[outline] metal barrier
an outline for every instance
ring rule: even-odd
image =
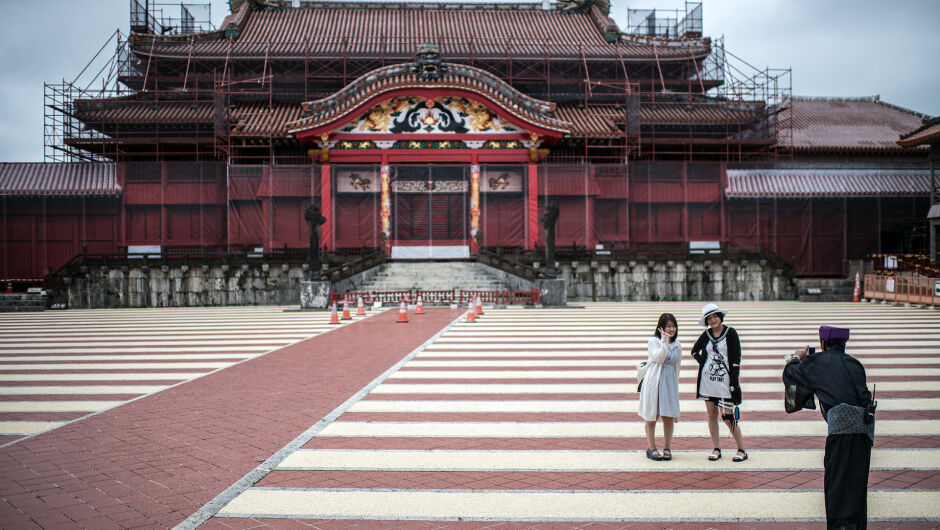
[[[414,303],[420,295],[423,305],[448,305],[452,303],[465,304],[479,297],[482,303],[497,305],[535,305],[540,303],[540,293],[539,289],[518,291],[492,290],[456,290],[441,290],[371,291],[331,292],[329,304],[340,303],[345,300],[352,304],[356,303],[361,295],[364,303],[370,305],[375,302],[390,303],[399,303],[404,300]]]
[[[890,276],[866,274],[864,280],[863,298],[871,300],[879,300],[888,302],[907,303],[940,306],[940,279],[916,276]]]

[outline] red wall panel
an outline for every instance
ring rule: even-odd
[[[239,245],[261,245],[267,240],[265,228],[266,224],[263,214],[262,201],[232,201],[228,209],[228,219],[229,243]]]
[[[161,240],[161,208],[157,206],[146,207],[138,206],[136,207],[127,207],[126,223],[125,232],[127,236],[127,243],[131,245],[151,245],[160,244]]]
[[[338,248],[358,248],[364,245],[371,248],[379,246],[378,234],[379,216],[379,199],[377,195],[370,194],[338,196],[335,201],[337,224],[335,228],[336,232],[336,243]]]
[[[271,200],[273,225],[272,242],[274,246],[280,247],[286,244],[292,247],[309,246],[309,238],[307,234],[307,223],[303,216],[303,211],[310,199],[277,197]]]
[[[722,188],[720,182],[698,182],[690,181],[687,184],[686,201],[691,203],[695,202],[704,203],[716,203],[721,200],[722,192]]]
[[[672,203],[683,200],[684,196],[684,191],[681,182],[655,182],[637,181],[632,184],[630,202]]]
[[[704,240],[709,241],[721,240],[721,212],[720,205],[715,203],[709,204],[688,204],[689,233],[689,240],[700,241]]]
[[[145,183],[137,182],[129,182],[125,184],[123,196],[124,203],[128,205],[161,204],[162,198],[162,185],[158,182],[149,182]]]
[[[252,176],[241,176],[229,175],[227,195],[229,200],[253,200],[257,199],[257,191],[263,178],[259,174]]]
[[[578,197],[566,197],[564,198],[555,198],[559,208],[559,216],[555,228],[556,246],[572,246],[570,245],[584,246],[588,244],[586,202],[584,198]]]
[[[629,203],[625,200],[605,200],[599,199],[594,202],[595,212],[595,236],[596,240],[607,243],[621,242],[625,242],[629,240],[629,235],[628,231],[629,223]]]
[[[482,236],[481,241],[482,246],[489,247],[502,246],[507,247],[524,246],[524,197],[516,195],[501,196],[497,194],[485,194],[482,198],[481,225]]]

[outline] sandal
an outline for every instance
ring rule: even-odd
[[[651,460],[658,461],[664,460],[663,459],[663,457],[659,454],[658,450],[652,449],[647,449],[646,452],[646,457]]]
[[[664,449],[662,453],[661,460],[666,461],[668,461],[672,459],[671,450],[667,448],[668,449]]]
[[[733,457],[732,461],[735,462],[742,462],[748,459],[748,456],[745,450],[741,449],[737,450],[737,454]]]
[[[709,462],[710,461],[716,461],[720,459],[722,455],[721,456],[721,452],[720,448],[715,447],[713,451],[708,457]]]

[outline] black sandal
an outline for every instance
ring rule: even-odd
[[[710,461],[716,461],[720,459],[722,455],[721,456],[721,452],[720,448],[715,447],[713,451],[708,457],[709,462]]]
[[[735,455],[732,460],[734,462],[742,462],[748,459],[748,456],[745,450],[741,449],[740,449],[736,452],[739,453]]]
[[[671,450],[669,449],[664,449],[662,453],[661,460],[666,461],[668,461],[672,459]]]
[[[658,461],[664,460],[663,459],[663,457],[659,454],[658,450],[652,449],[647,449],[646,452],[646,457],[651,460]]]

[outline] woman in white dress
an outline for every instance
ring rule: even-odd
[[[681,344],[677,339],[678,327],[676,319],[672,314],[664,313],[659,318],[654,336],[648,340],[648,357],[645,374],[641,383],[638,407],[638,413],[645,421],[645,431],[648,444],[646,455],[650,460],[672,460],[671,444],[675,423],[680,415],[678,383],[681,360]],[[655,436],[656,421],[662,417],[664,440],[664,447],[662,454],[657,450]]]

